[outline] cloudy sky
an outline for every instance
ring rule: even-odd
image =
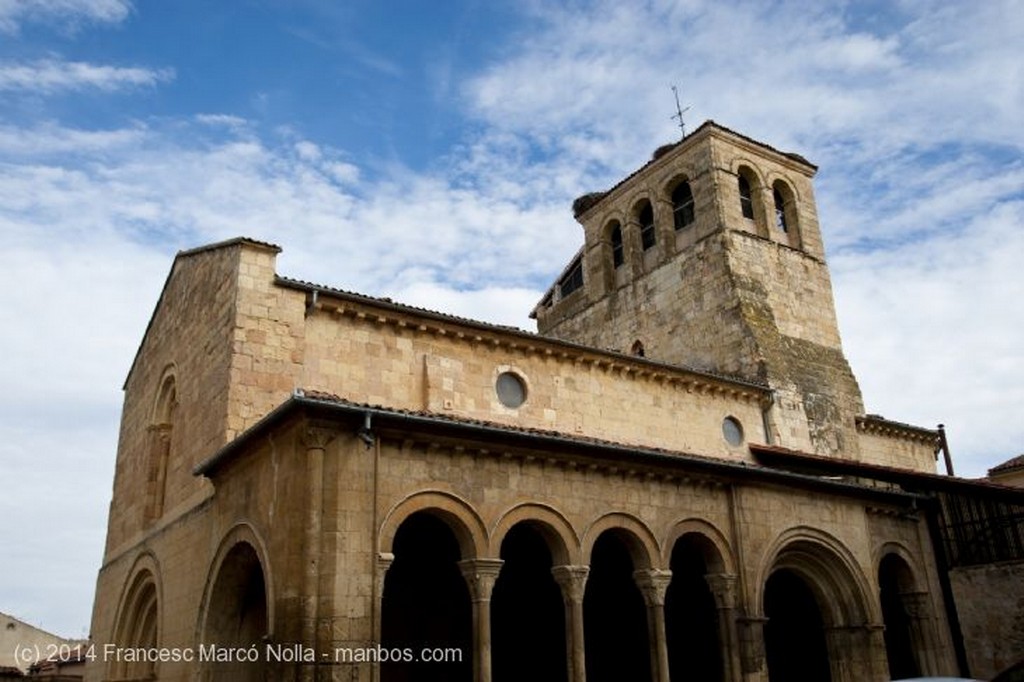
[[[709,118],[820,165],[816,189],[846,350],[871,412],[929,427],[945,421],[959,474],[975,476],[1024,449],[1024,276],[1024,0],[850,0],[622,0],[560,3],[523,0],[249,0],[149,2],[126,0],[0,0],[0,308],[3,318],[0,412],[0,610],[70,637],[87,632],[110,495],[122,383],[175,251],[242,234],[282,245],[279,273],[532,330],[527,313],[582,240],[569,208],[575,195],[607,187],[645,162],[654,148],[677,137],[671,86],[678,85],[690,130]]]

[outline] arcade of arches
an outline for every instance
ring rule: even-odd
[[[885,554],[878,567],[881,602],[870,603],[863,580],[838,551],[806,539],[788,542],[775,556],[762,587],[761,605],[744,617],[732,561],[712,539],[700,532],[685,532],[672,542],[667,569],[656,568],[648,541],[633,529],[613,525],[597,534],[589,548],[589,561],[582,565],[564,563],[580,548],[566,547],[564,535],[543,521],[528,518],[511,525],[500,540],[500,558],[472,558],[471,530],[449,512],[429,508],[409,514],[397,527],[388,561],[381,602],[383,647],[453,647],[467,653],[463,661],[444,666],[421,663],[381,665],[379,679],[389,682],[448,680],[508,682],[529,679],[539,682],[594,682],[691,680],[717,682],[745,679],[748,673],[764,669],[772,682],[795,680],[849,681],[886,676],[886,665],[893,676],[917,675],[936,666],[928,657],[935,633],[928,631],[927,595],[917,589],[911,566],[897,554]]]

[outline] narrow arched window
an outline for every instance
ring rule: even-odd
[[[741,209],[743,217],[752,220],[754,219],[754,211],[750,184],[746,177],[741,174],[738,178],[738,184]]]
[[[645,357],[645,350],[644,346],[640,340],[636,340],[631,348],[631,355],[639,357]]]
[[[648,250],[654,246],[656,242],[656,236],[653,209],[649,201],[644,203],[637,216],[640,226],[641,242],[643,250]]]
[[[152,422],[149,427],[149,456],[146,482],[147,494],[144,518],[146,522],[153,522],[163,514],[167,487],[167,480],[174,435],[175,417],[178,405],[175,375],[166,369],[165,374],[161,382],[154,410]]]
[[[613,267],[618,269],[624,262],[624,247],[621,227],[616,223],[610,235],[612,254]]]
[[[785,208],[785,201],[780,191],[777,187],[773,189],[773,193],[775,216],[775,226],[784,232],[788,232],[788,226]]]
[[[674,218],[674,226],[677,231],[693,223],[695,219],[694,198],[689,183],[684,181],[678,185],[672,193],[673,214]]]

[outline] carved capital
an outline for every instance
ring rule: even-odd
[[[634,570],[633,576],[636,584],[640,590],[647,606],[664,606],[666,592],[672,578],[671,570],[649,569]]]
[[[377,560],[377,570],[378,576],[382,581],[386,574],[395,559],[395,554],[388,552],[379,552]]]
[[[168,423],[156,423],[148,426],[147,429],[158,441],[165,441],[169,440],[172,430],[172,424]]]
[[[458,562],[460,570],[467,583],[472,601],[477,602],[484,602],[489,601],[496,580],[499,574],[504,561],[500,559],[469,559]]]
[[[930,595],[928,592],[907,592],[899,594],[904,609],[909,617],[916,620],[926,620],[930,618],[932,614]]]
[[[315,449],[324,450],[337,435],[337,430],[329,426],[314,424],[309,424],[302,433],[301,439],[303,444],[307,449],[311,450]]]
[[[735,608],[735,594],[736,576],[730,574],[719,573],[715,574],[708,574],[704,577],[715,600],[716,606],[719,610]]]
[[[579,565],[562,565],[552,567],[551,572],[554,579],[561,589],[564,602],[568,605],[575,603],[582,603],[585,591],[585,587],[590,567]]]

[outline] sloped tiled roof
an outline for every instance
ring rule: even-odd
[[[994,473],[1006,473],[1017,470],[1024,469],[1024,454],[1021,454],[991,468],[988,473],[990,475]]]
[[[1024,501],[1024,490],[1003,485],[983,479],[970,479],[908,469],[841,459],[793,450],[784,447],[753,444],[749,447],[759,461],[768,466],[785,467],[795,471],[831,473],[835,475],[849,475],[899,484],[909,490],[963,492],[972,492],[1012,498],[1019,503]]]
[[[677,476],[719,479],[750,479],[808,489],[826,489],[833,493],[903,503],[918,493],[878,489],[852,480],[842,480],[780,469],[746,461],[736,461],[683,451],[611,441],[591,437],[425,411],[401,409],[354,402],[329,393],[297,390],[292,396],[258,422],[193,469],[193,475],[214,476],[219,468],[248,450],[249,446],[302,410],[311,410],[319,420],[334,415],[369,416],[375,429],[382,423],[412,432],[418,429],[436,430],[454,439],[492,444],[487,449],[496,455],[505,450],[526,450],[547,449],[555,459],[581,459],[597,465],[640,472],[677,471]]]

